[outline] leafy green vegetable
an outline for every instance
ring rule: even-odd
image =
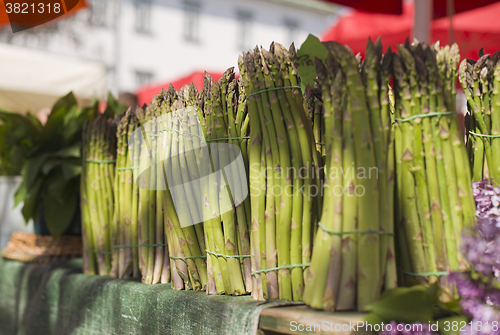
[[[111,117],[115,115],[120,115],[120,113],[126,110],[127,106],[117,101],[111,93],[109,91],[107,101],[107,105],[106,109],[103,114],[108,117]]]
[[[445,322],[448,321],[468,322],[466,318],[462,313],[457,301],[451,301],[444,303],[438,298],[444,293],[439,289],[438,282],[428,285],[422,285],[418,284],[410,287],[403,287],[385,291],[380,299],[367,307],[369,314],[364,318],[367,322],[373,325],[382,323],[386,324],[392,321],[399,323],[412,323],[419,322],[424,323],[438,321],[440,335],[458,335],[458,332],[449,331],[445,331]]]
[[[11,153],[9,157],[22,156],[26,161],[22,170],[23,181],[15,195],[15,206],[24,201],[22,212],[26,222],[30,219],[37,220],[43,213],[48,229],[53,236],[57,236],[66,232],[76,218],[80,191],[81,157],[81,146],[82,132],[84,124],[98,115],[99,103],[96,99],[90,107],[79,108],[75,97],[71,91],[55,103],[44,126],[35,118],[30,115],[24,117],[19,115],[0,111],[0,121],[5,122],[0,127],[0,138],[10,130],[4,127],[8,123],[4,120],[13,120],[24,127],[7,126],[14,128],[9,136],[15,135],[15,139],[30,138],[28,142],[23,144],[30,149],[23,151],[21,146]],[[112,117],[127,108],[115,100],[113,96],[109,93],[106,113]],[[0,154],[3,154],[6,145],[0,144]],[[0,173],[3,166],[0,162]],[[32,133],[33,137],[26,136]]]
[[[426,323],[433,320],[434,307],[437,303],[438,299],[437,292],[439,287],[435,284],[427,286],[417,285],[407,288],[398,288],[385,291],[380,299],[366,308],[370,311],[367,321],[372,323],[372,320],[382,321],[386,323],[392,321],[410,323],[418,321]]]
[[[315,65],[315,58],[320,58],[323,62],[327,59],[328,51],[321,41],[316,37],[310,34],[297,52],[297,62],[296,60],[297,67],[301,80],[301,88],[303,93],[307,85],[314,87],[314,80],[317,76]]]
[[[19,175],[28,155],[32,150],[40,135],[42,127],[39,120],[31,114],[23,115],[12,113],[6,111],[0,110],[0,175]]]
[[[93,107],[79,108],[75,96],[70,92],[55,103],[45,125],[39,129],[38,136],[34,139],[32,148],[26,156],[26,162],[22,170],[23,181],[16,193],[15,200],[16,205],[24,201],[22,212],[26,222],[30,219],[36,221],[43,213],[48,229],[53,236],[58,236],[66,232],[76,218],[78,206],[81,165],[81,135],[84,123],[98,115],[97,102]]]

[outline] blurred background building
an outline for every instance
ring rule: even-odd
[[[301,44],[309,33],[319,35],[326,29],[336,13],[334,5],[323,1],[279,0],[87,0],[88,8],[79,11],[74,15],[44,26],[13,34],[8,26],[0,31],[0,43],[6,43],[59,56],[64,56],[78,60],[102,65],[105,70],[105,88],[117,96],[120,92],[136,92],[140,86],[158,83],[164,83],[200,70],[221,72],[231,66],[237,66],[238,55],[258,45],[268,46],[273,40],[287,46],[293,42]],[[106,92],[97,92],[103,96]]]

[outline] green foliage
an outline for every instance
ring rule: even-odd
[[[33,149],[34,145],[38,139],[42,130],[42,126],[37,118],[30,114],[25,115],[25,116],[0,110],[0,175],[4,175],[11,176],[20,174],[26,158]]]
[[[34,117],[29,114],[25,116],[0,111],[0,140],[4,137],[9,141],[0,141],[0,174],[17,174],[21,173],[23,180],[14,197],[15,206],[24,201],[22,213],[27,223],[30,219],[37,220],[40,216],[43,208],[44,218],[50,233],[54,236],[58,236],[66,232],[75,218],[78,207],[80,188],[81,162],[81,143],[83,127],[86,121],[92,119],[98,115],[98,101],[94,100],[91,106],[79,109],[75,96],[70,92],[55,103],[44,126]],[[104,114],[110,117],[119,113],[127,107],[121,104],[109,93],[108,98],[108,105]]]
[[[127,106],[117,101],[111,93],[109,91],[107,101],[107,105],[106,109],[103,114],[108,117],[111,117],[115,115],[119,115],[128,108],[127,107]]]
[[[373,325],[378,324],[386,324],[392,321],[407,323],[411,323],[420,322],[426,324],[430,322],[434,323],[438,321],[440,335],[451,335],[454,333],[445,330],[445,321],[467,321],[467,319],[462,313],[457,301],[451,301],[444,304],[439,298],[444,293],[440,290],[437,281],[433,284],[427,285],[422,285],[418,284],[410,287],[404,287],[387,290],[383,293],[380,299],[366,308],[370,313],[364,318],[367,322]]]
[[[30,219],[37,220],[44,208],[44,218],[50,233],[54,236],[58,236],[67,231],[74,219],[78,207],[79,191],[79,181],[81,170],[81,135],[84,123],[97,115],[97,101],[90,107],[78,109],[76,97],[70,92],[55,103],[45,125],[40,128],[39,134],[26,158],[26,162],[22,170],[23,180],[15,195],[15,206],[24,201],[22,213],[26,222]]]
[[[385,291],[380,299],[366,308],[371,312],[367,317],[367,321],[374,323],[388,322],[393,321],[409,323],[418,322],[422,322],[427,323],[433,319],[434,306],[437,304],[438,298],[437,294],[438,286],[434,284],[429,286],[417,285],[407,288],[398,288]]]
[[[309,34],[307,38],[301,46],[297,53],[297,62],[296,60],[297,67],[301,80],[301,84],[302,92],[304,92],[307,85],[314,87],[314,80],[317,76],[315,64],[315,59],[317,58],[325,62],[328,54],[328,51],[324,44],[316,37],[313,35]]]

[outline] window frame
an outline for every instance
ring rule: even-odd
[[[237,26],[236,33],[236,40],[237,38],[236,44],[238,49],[242,50],[246,50],[252,47],[252,42],[251,44],[252,36],[252,27],[253,15],[250,11],[246,10],[238,10],[236,13]]]
[[[152,0],[135,0],[136,13],[135,18],[135,32],[143,34],[151,34],[152,30],[151,19],[152,21]],[[145,12],[145,18],[143,18],[144,22],[140,21],[140,15]]]
[[[183,25],[183,37],[184,41],[192,43],[200,43],[201,39],[200,36],[201,28],[200,30],[201,7],[201,3],[198,1],[189,0],[185,0],[183,3],[184,20]]]

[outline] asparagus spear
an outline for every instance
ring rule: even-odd
[[[429,195],[427,187],[426,172],[424,163],[425,155],[422,144],[422,118],[417,118],[409,121],[413,127],[413,142],[414,146],[413,157],[413,169],[415,177],[417,201],[417,209],[419,213],[420,221],[420,227],[422,231],[422,237],[428,272],[437,272],[435,248],[430,210]],[[419,88],[417,73],[423,73],[425,70],[421,61],[413,56],[408,49],[401,46],[398,49],[405,67],[409,86],[411,93],[408,104],[410,110],[410,116],[419,115],[421,110],[420,101],[422,94]],[[431,280],[436,281],[435,276]]]
[[[249,171],[251,210],[251,226],[250,230],[251,238],[251,262],[252,272],[259,271],[261,266],[260,255],[260,219],[259,215],[260,195],[262,187],[261,182],[259,165],[261,161],[261,157],[262,139],[260,131],[260,126],[258,106],[258,100],[261,98],[257,95],[252,95],[247,98],[248,107],[250,118],[249,162],[250,167]],[[240,61],[240,72],[243,79],[246,92],[254,92],[252,87],[253,83],[251,78],[254,70],[252,66],[253,61],[251,53],[247,53]],[[254,274],[252,282],[252,297],[257,300],[264,300],[263,294],[262,279],[261,274]]]
[[[401,128],[401,148],[397,157],[400,170],[396,172],[400,175],[401,183],[398,179],[398,196],[401,200],[401,223],[411,261],[413,272],[419,273],[423,273],[427,271],[426,261],[422,241],[422,235],[416,203],[415,181],[411,171],[412,168],[411,163],[414,157],[412,136],[413,131],[409,122],[400,122],[395,125]],[[393,60],[393,66],[395,87],[396,115],[399,118],[405,118],[409,117],[411,108],[408,102],[411,96],[410,88],[408,86],[402,63],[399,55],[394,55]]]
[[[333,43],[329,44],[332,54],[341,65],[345,74],[347,87],[351,104],[351,110],[353,121],[354,144],[356,152],[356,165],[363,170],[365,174],[362,179],[358,177],[358,183],[366,192],[370,192],[370,196],[360,196],[358,200],[359,207],[358,230],[379,230],[379,212],[377,180],[370,175],[371,171],[376,165],[375,155],[373,147],[371,131],[369,125],[365,122],[369,117],[366,105],[366,98],[360,75],[358,71],[356,59],[340,44]],[[363,234],[359,236],[358,249],[358,288],[357,305],[359,310],[363,310],[370,303],[376,300],[380,294],[380,265],[379,234]]]

